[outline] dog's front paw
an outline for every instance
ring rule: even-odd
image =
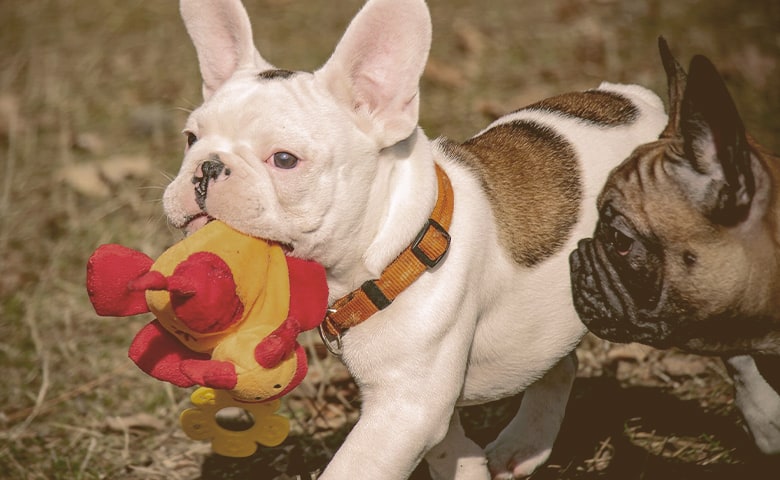
[[[539,445],[516,443],[504,443],[500,439],[487,446],[485,450],[488,460],[488,464],[493,480],[511,480],[524,478],[529,476],[539,467],[546,462],[552,450]]]

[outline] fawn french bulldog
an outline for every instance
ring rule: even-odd
[[[600,216],[593,239],[583,240],[571,256],[571,274],[576,308],[589,329],[605,339],[621,342],[637,341],[661,348],[676,347],[697,353],[722,356],[735,382],[737,403],[761,452],[780,454],[780,294],[780,205],[776,190],[780,176],[780,161],[748,136],[730,94],[713,64],[702,55],[692,58],[688,74],[673,57],[664,39],[658,40],[669,87],[670,121],[658,139],[637,148],[610,176],[598,200]]]
[[[660,98],[642,87],[604,84],[597,89],[550,98],[505,116],[461,145],[445,139],[430,141],[418,126],[419,84],[431,43],[431,20],[424,0],[369,0],[353,20],[329,60],[315,73],[282,70],[270,65],[254,48],[249,18],[239,0],[181,0],[181,13],[198,55],[205,102],[191,113],[185,128],[188,144],[180,172],[164,193],[164,207],[171,223],[189,233],[216,218],[247,234],[283,244],[289,255],[319,262],[326,268],[332,311],[322,324],[327,338],[338,342],[344,361],[362,392],[362,416],[323,473],[321,479],[369,478],[374,480],[407,478],[423,458],[435,479],[509,479],[528,475],[547,459],[560,426],[576,370],[575,348],[585,331],[573,307],[568,274],[568,253],[597,217],[594,200],[609,171],[638,145],[657,137],[667,119]],[[464,435],[456,407],[488,402],[525,391],[518,414],[485,451]]]

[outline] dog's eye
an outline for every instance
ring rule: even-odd
[[[198,139],[196,135],[194,133],[190,132],[186,132],[187,140],[187,147],[191,147],[194,143],[196,143]]]
[[[610,228],[607,233],[607,239],[608,241],[620,256],[625,256],[629,254],[633,245],[634,241],[633,239],[629,237],[619,230],[615,228]]]
[[[288,152],[278,152],[273,155],[273,160],[274,164],[277,168],[286,169],[291,169],[297,166],[299,159],[295,156]]]

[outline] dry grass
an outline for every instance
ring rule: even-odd
[[[188,405],[188,393],[146,377],[125,358],[130,338],[149,318],[97,319],[88,303],[83,286],[86,257],[101,243],[118,242],[156,255],[180,237],[161,217],[161,190],[176,171],[183,141],[177,133],[189,109],[199,102],[199,84],[194,55],[172,1],[30,0],[0,3],[0,273],[0,364],[3,376],[0,405],[0,477],[15,479],[81,479],[304,478],[327,462],[357,415],[360,400],[344,369],[311,340],[312,374],[284,405],[294,424],[293,436],[283,445],[242,461],[210,456],[208,446],[185,438],[176,425],[177,414]],[[725,74],[751,132],[768,147],[780,151],[780,71],[780,7],[775,1],[693,0],[594,1],[556,0],[545,2],[431,0],[436,42],[423,86],[422,124],[429,134],[464,139],[495,115],[554,93],[596,86],[603,79],[644,84],[663,93],[663,76],[655,51],[655,36],[664,34],[681,57],[707,53]],[[731,403],[730,386],[718,361],[649,350],[625,350],[588,338],[580,349],[581,369],[564,428],[550,464],[533,478],[715,478],[734,474],[760,478],[763,464],[746,441]],[[313,69],[324,61],[361,1],[249,0],[259,46],[271,61],[286,68]],[[514,399],[467,412],[473,436],[486,441],[518,401]]]

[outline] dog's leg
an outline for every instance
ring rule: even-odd
[[[460,417],[457,409],[453,414],[448,431],[443,441],[429,451],[425,458],[428,464],[431,477],[435,480],[489,480],[490,476],[487,467],[487,460],[481,447],[466,437],[460,421]]]
[[[431,445],[435,445],[444,438],[451,410],[446,413],[438,409],[434,411],[430,410],[430,405],[422,406],[418,404],[419,397],[412,396],[388,398],[363,404],[360,418],[321,476],[319,480],[341,480],[355,478],[363,478],[375,480],[396,480],[408,478]]]
[[[555,439],[562,423],[569,395],[577,370],[577,357],[573,352],[561,360],[539,380],[533,384],[526,390],[518,413],[500,434],[496,440],[487,446],[486,451],[490,470],[495,480],[508,480],[528,476],[548,459]]]
[[[780,453],[780,396],[769,384],[760,373],[753,358],[747,355],[741,355],[726,359],[725,363],[734,382],[735,390],[735,402],[741,413],[758,449],[766,454],[775,454]]]
[[[360,418],[323,473],[321,480],[339,480],[357,478],[376,480],[398,480],[408,478],[430,450],[443,442],[449,443],[463,433],[453,416],[457,401],[462,391],[466,369],[467,353],[473,338],[474,324],[466,322],[454,324],[448,320],[454,317],[453,310],[470,306],[452,302],[441,307],[436,315],[429,316],[424,330],[418,327],[416,335],[408,335],[410,329],[384,330],[381,342],[374,342],[377,332],[365,324],[354,328],[344,340],[344,358],[361,389],[362,406]],[[484,480],[488,476],[484,462],[482,476],[472,476],[467,479]]]

